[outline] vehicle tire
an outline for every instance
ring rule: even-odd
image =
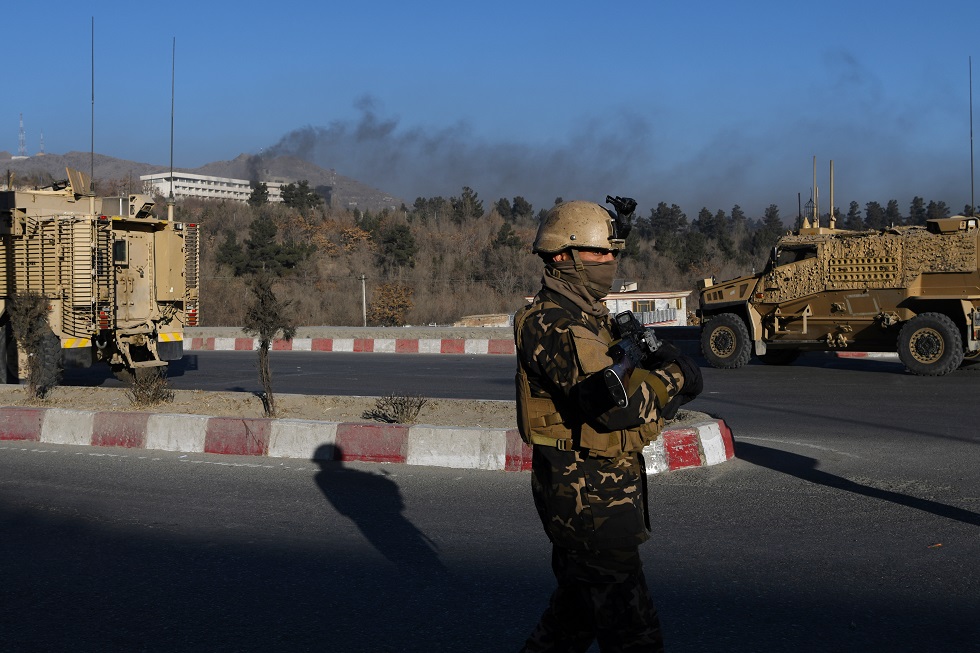
[[[703,325],[701,336],[701,346],[704,357],[713,367],[724,369],[733,369],[745,365],[751,357],[751,343],[748,331],[743,321],[737,316],[731,313],[723,313],[713,317]]]
[[[769,365],[789,365],[799,358],[801,351],[797,349],[771,349],[759,357],[762,362]]]
[[[16,344],[13,339],[12,330],[8,319],[0,319],[0,383],[4,384],[13,383],[18,383],[18,379],[16,371],[16,359],[17,353]]]
[[[122,365],[111,365],[111,371],[116,379],[128,385],[132,385],[135,379],[134,377],[133,370]]]
[[[946,374],[958,368],[964,359],[964,346],[958,329],[950,318],[940,313],[929,312],[918,315],[907,322],[901,329],[898,339],[898,353],[901,360],[908,370],[916,375],[937,376]]]
[[[964,352],[964,359],[959,368],[972,371],[980,370],[980,350],[971,352],[969,351]]]

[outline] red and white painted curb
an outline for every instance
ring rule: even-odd
[[[118,447],[179,452],[261,456],[307,459],[329,459],[491,470],[520,471],[531,469],[531,449],[522,442],[517,429],[347,423],[286,419],[216,417],[182,414],[70,410],[53,408],[0,406],[0,440],[105,447]],[[710,420],[664,431],[659,439],[644,450],[649,474],[718,464],[735,456],[732,434],[723,420]]]
[[[514,339],[459,339],[435,338],[431,339],[417,338],[328,338],[295,338],[291,340],[273,340],[271,349],[275,351],[352,352],[377,353],[450,354],[515,354]],[[246,337],[193,337],[184,341],[185,349],[203,351],[255,351],[259,345],[258,339]]]

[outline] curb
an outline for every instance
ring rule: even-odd
[[[531,448],[522,441],[517,429],[333,422],[285,419],[216,417],[182,414],[69,410],[53,408],[0,406],[0,441],[11,441],[266,457],[373,462],[488,470],[525,471],[531,468]],[[734,457],[733,436],[724,421],[715,419],[664,430],[658,440],[644,448],[648,474],[719,464]]]
[[[350,353],[376,353],[498,355],[515,355],[515,346],[512,339],[436,338],[340,338],[324,337],[320,338],[296,338],[289,340],[273,339],[271,351],[345,352]],[[258,338],[240,337],[192,337],[184,340],[184,351],[253,351],[259,348]],[[900,360],[897,353],[871,352],[827,351],[829,355],[839,358],[862,358],[892,360]],[[701,356],[700,341],[669,340],[689,356]]]
[[[274,339],[272,343],[271,351],[355,352],[374,353],[445,354],[515,354],[514,339],[460,339],[438,338],[429,339],[399,338],[327,338],[295,338],[291,340]],[[184,340],[185,349],[191,351],[249,351],[258,349],[258,339],[246,337],[194,337]]]

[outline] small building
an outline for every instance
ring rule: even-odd
[[[614,290],[603,299],[612,316],[627,310],[632,312],[646,326],[687,326],[687,303],[692,291],[669,291],[641,292],[636,290],[636,283],[631,281],[615,280],[613,286]],[[525,300],[529,302],[534,298],[526,295]]]
[[[172,178],[172,188],[175,199],[179,199],[192,197],[210,199],[221,199],[246,203],[252,193],[252,182],[242,179],[209,176],[175,171]],[[171,172],[162,172],[139,176],[146,193],[168,197],[171,191]],[[281,202],[281,187],[284,183],[276,182],[261,182],[267,185],[270,203]]]

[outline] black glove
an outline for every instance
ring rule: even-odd
[[[681,391],[670,400],[661,410],[661,416],[668,420],[673,419],[680,407],[696,398],[703,390],[703,378],[699,366],[691,357],[681,353],[678,351],[677,356],[663,364],[675,363],[679,367],[684,377],[684,381]]]
[[[676,363],[680,368],[684,377],[684,383],[679,395],[689,397],[684,403],[693,399],[699,395],[703,390],[703,378],[699,367],[695,361],[689,356],[682,354],[672,362]]]

